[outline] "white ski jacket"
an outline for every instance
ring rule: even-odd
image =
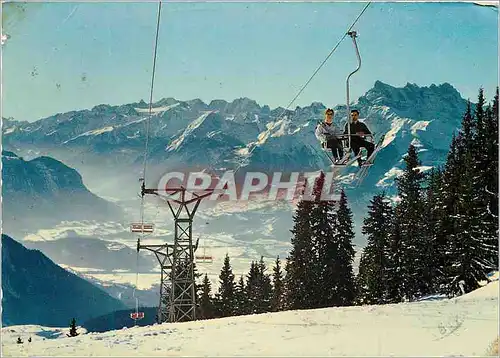
[[[315,132],[315,135],[318,140],[323,143],[327,141],[328,137],[337,136],[342,134],[342,133],[339,128],[336,127],[333,123],[329,125],[324,122],[322,122],[317,125]]]

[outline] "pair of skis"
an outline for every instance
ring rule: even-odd
[[[380,150],[381,149],[381,145],[386,135],[382,135],[382,136],[377,143],[373,152],[370,157],[366,159],[359,169],[355,176],[356,181],[358,186],[362,181],[367,176],[369,167],[374,163],[375,158]],[[350,151],[348,151],[341,160],[336,161],[329,155],[327,155],[332,163],[333,170],[348,167],[351,165],[361,157],[361,152],[353,158],[349,158],[351,157]]]
[[[378,141],[372,154],[361,167],[356,174],[356,180],[357,178],[356,186],[359,186],[366,176],[367,176],[369,167],[372,165],[378,153],[382,148],[382,144],[384,140],[385,136],[385,133]]]

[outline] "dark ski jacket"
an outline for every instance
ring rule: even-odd
[[[350,126],[350,130],[351,134],[355,134],[359,132],[361,132],[365,134],[372,134],[370,130],[368,128],[365,123],[361,122],[359,120],[355,123],[351,123]],[[348,124],[346,123],[345,127],[344,134],[348,134]]]

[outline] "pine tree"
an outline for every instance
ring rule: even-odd
[[[463,174],[460,187],[458,223],[457,231],[455,235],[451,250],[454,259],[452,265],[453,275],[449,287],[449,291],[453,294],[460,294],[463,286],[466,293],[479,288],[478,281],[485,279],[487,273],[495,268],[494,263],[490,261],[491,256],[491,252],[494,248],[489,245],[490,241],[487,233],[483,231],[483,221],[487,215],[481,202],[477,200],[477,196],[475,184],[471,179],[474,175],[473,162],[472,153],[467,153],[465,160],[465,171]]]
[[[289,254],[285,260],[285,274],[283,282],[283,295],[284,303],[283,301],[284,310],[288,310],[293,309],[294,301],[294,292],[292,291],[294,287],[293,276],[295,276],[290,273],[293,268],[291,259]]]
[[[459,144],[463,148],[462,153],[470,152],[474,152],[475,148],[475,140],[477,136],[477,131],[482,129],[484,112],[483,109],[484,103],[484,99],[483,95],[482,90],[480,92],[478,105],[476,107],[475,112],[476,118],[473,117],[471,111],[471,104],[469,100],[467,103],[467,107],[461,124],[462,128],[459,138]]]
[[[198,319],[198,317],[202,317],[202,314],[200,304],[203,293],[204,288],[203,279],[201,279],[203,275],[202,273],[198,272],[196,262],[193,262],[193,274],[195,282],[195,286],[196,314],[196,319]],[[189,320],[188,316],[185,320]],[[186,284],[186,288],[188,287]]]
[[[449,245],[447,238],[443,233],[440,226],[443,221],[445,214],[443,192],[443,171],[439,168],[432,168],[428,176],[427,181],[425,208],[425,215],[427,223],[427,229],[426,234],[431,243],[428,248],[427,256],[431,258],[429,265],[431,271],[432,281],[432,287],[434,292],[441,292],[445,283],[447,260],[447,252]]]
[[[309,263],[310,271],[310,278],[315,282],[310,288],[311,295],[310,308],[317,308],[328,307],[339,305],[339,271],[338,264],[339,252],[339,242],[336,236],[338,224],[335,209],[335,202],[328,200],[321,200],[321,194],[325,181],[325,177],[322,173],[319,177],[313,192],[315,199],[313,207],[310,213],[312,234],[310,242],[312,247],[314,260]]]
[[[421,164],[414,146],[410,144],[405,161],[406,166],[402,175],[397,179],[398,193],[400,200],[398,206],[399,222],[402,241],[402,252],[401,252],[403,283],[403,294],[406,300],[413,300],[420,296],[430,293],[432,289],[432,277],[428,264],[430,260],[427,249],[430,244],[430,240],[426,235],[427,228],[424,213],[424,207],[423,184],[425,176],[419,169]]]
[[[484,194],[487,205],[487,209],[491,215],[492,218],[497,219],[498,217],[498,142],[498,113],[494,109],[496,106],[498,111],[498,92],[496,93],[493,109],[489,108],[486,113],[486,117],[485,132],[488,133],[488,140],[485,144],[483,150],[485,154],[484,166],[482,167],[483,171]]]
[[[490,204],[491,197],[487,189],[489,185],[495,186],[498,179],[498,139],[498,125],[493,119],[493,113],[489,107],[484,110],[485,103],[483,90],[479,89],[478,102],[472,117],[470,105],[466,109],[458,136],[452,142],[444,171],[442,185],[442,200],[443,214],[438,221],[439,233],[448,242],[445,257],[444,280],[443,291],[451,295],[461,294],[463,289],[468,292],[478,287],[477,281],[484,279],[489,270],[494,269],[498,258],[498,225],[496,215],[491,215]],[[495,211],[496,202],[493,207]]]
[[[247,277],[247,283],[245,288],[247,300],[247,313],[252,314],[259,313],[259,308],[261,296],[261,292],[259,268],[256,262],[252,261]]]
[[[478,172],[474,180],[477,192],[479,204],[478,210],[484,211],[486,214],[481,221],[481,229],[485,236],[490,236],[488,246],[495,246],[495,248],[491,253],[490,261],[496,262],[498,258],[498,245],[497,241],[498,233],[498,132],[498,87],[493,102],[493,106],[488,105],[485,111],[476,110],[476,121],[479,127],[477,135],[474,159],[476,162]],[[485,102],[481,89],[478,98],[478,102]]]
[[[203,279],[202,288],[202,292],[200,296],[199,305],[199,313],[200,311],[199,318],[202,319],[210,319],[215,317],[215,309],[213,301],[211,294],[211,283],[209,279],[207,274],[205,274]]]
[[[499,254],[498,249],[498,236],[499,232],[498,223],[499,211],[498,213],[499,172],[498,174],[499,160],[498,156],[499,150],[499,133],[498,129],[499,117],[499,88],[497,87],[491,110],[487,112],[485,130],[489,135],[489,141],[486,146],[487,160],[489,163],[484,174],[485,179],[484,194],[484,200],[488,214],[488,225],[486,230],[491,238],[490,246],[492,244],[495,248],[491,255],[491,261],[497,263]]]
[[[291,240],[292,246],[286,262],[286,274],[285,278],[286,290],[286,304],[289,309],[298,309],[313,308],[314,295],[312,289],[315,285],[313,269],[311,263],[315,261],[313,247],[311,241],[313,236],[310,213],[314,205],[314,201],[302,200],[298,203],[294,218],[294,226],[291,232],[293,236]]]
[[[440,196],[442,212],[437,223],[437,231],[444,245],[444,257],[440,257],[443,264],[443,274],[440,278],[439,287],[439,292],[444,293],[449,293],[448,285],[454,280],[455,271],[453,272],[452,264],[454,259],[454,252],[451,247],[456,240],[456,235],[459,225],[458,215],[459,207],[458,202],[459,190],[463,168],[463,164],[460,159],[461,154],[460,152],[459,139],[454,135],[451,142],[441,181]]]
[[[365,247],[365,249],[361,252],[360,259],[358,269],[358,273],[355,278],[355,282],[356,294],[354,304],[357,305],[370,304],[371,300],[368,282],[370,279],[370,260],[371,258]]]
[[[279,257],[277,256],[273,270],[273,294],[271,302],[271,312],[281,311],[285,309],[284,302],[284,285],[283,280],[284,278]]]
[[[228,254],[226,254],[221,272],[219,276],[220,282],[218,293],[215,299],[219,317],[226,317],[234,315],[235,311],[236,304],[235,299],[235,288],[234,275],[230,263],[230,259]]]
[[[270,276],[266,273],[267,269],[262,255],[258,265],[259,290],[258,313],[268,312],[271,310],[272,290],[272,285]]]
[[[79,333],[77,333],[76,323],[76,319],[74,317],[71,321],[70,327],[70,331],[69,334],[66,335],[69,337],[74,337],[79,335]]]
[[[247,279],[246,291],[248,303],[249,313],[254,314],[269,312],[271,308],[272,288],[270,276],[265,273],[267,269],[262,256],[259,262],[252,262]]]
[[[334,275],[334,280],[336,287],[335,305],[340,306],[347,306],[353,304],[356,292],[355,289],[355,279],[353,269],[353,263],[355,255],[355,250],[353,246],[353,241],[355,236],[351,210],[348,205],[347,198],[342,188],[340,197],[339,206],[337,213],[337,225],[334,239],[337,245],[337,254],[335,260],[336,269]]]
[[[246,293],[246,288],[243,275],[241,275],[239,280],[235,288],[236,311],[236,315],[245,315],[249,313],[249,302],[248,297]]]
[[[370,304],[381,304],[389,302],[387,287],[388,266],[389,258],[389,238],[391,233],[392,215],[392,207],[383,193],[374,196],[368,207],[368,215],[364,220],[362,229],[362,233],[367,236],[367,244],[363,251],[359,267],[358,291],[361,296],[358,300],[359,303]]]
[[[491,170],[492,164],[490,160],[494,162],[497,157],[497,153],[493,153],[495,139],[489,137],[487,130],[495,132],[495,125],[491,123],[491,111],[483,108],[485,103],[483,90],[479,89],[478,102],[472,119],[469,106],[464,116],[461,129],[457,138],[455,151],[457,160],[451,168],[458,179],[457,189],[453,192],[455,208],[452,218],[454,222],[453,230],[449,230],[449,266],[447,270],[447,279],[446,292],[451,295],[461,294],[464,289],[466,293],[479,287],[478,281],[484,279],[489,271],[496,268],[497,251],[497,221],[489,210],[490,197],[487,192],[488,183],[492,183],[491,173],[498,169]],[[477,128],[475,134],[470,128]],[[487,155],[491,151],[491,158]]]
[[[402,215],[398,206],[396,206],[392,218],[391,229],[389,239],[387,254],[387,274],[386,279],[387,299],[389,303],[397,303],[403,301],[404,296],[403,287],[405,282],[403,275],[404,270],[403,265],[404,249],[403,251],[404,243],[401,232],[401,222],[400,222]]]

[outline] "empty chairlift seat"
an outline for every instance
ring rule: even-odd
[[[144,312],[132,312],[130,315],[131,319],[136,320],[144,318]]]
[[[136,233],[153,233],[154,229],[154,225],[153,224],[145,223],[132,223],[131,226],[131,232]]]

